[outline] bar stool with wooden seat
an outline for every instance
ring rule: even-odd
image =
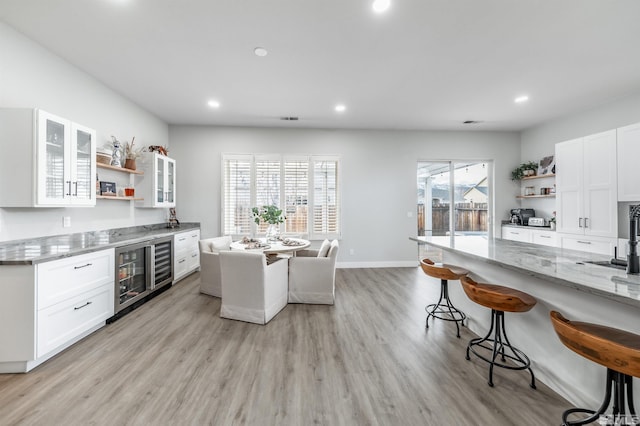
[[[428,314],[426,320],[426,328],[429,328],[428,321],[430,317],[455,322],[457,330],[457,337],[460,338],[460,331],[458,323],[461,323],[464,327],[464,322],[466,315],[452,304],[449,298],[448,289],[448,280],[458,280],[462,277],[467,275],[469,271],[455,265],[441,264],[437,264],[425,257],[421,262],[421,267],[425,274],[441,280],[441,288],[440,297],[437,303],[426,306],[425,309]]]
[[[461,281],[463,289],[469,298],[473,302],[491,309],[491,324],[487,335],[481,338],[472,339],[467,346],[466,359],[470,360],[470,352],[490,364],[488,385],[493,387],[493,370],[494,366],[512,370],[529,370],[531,377],[530,386],[535,389],[535,377],[530,365],[530,360],[522,351],[512,346],[507,337],[505,329],[504,318],[504,312],[520,313],[526,312],[533,308],[537,303],[536,299],[524,292],[511,288],[494,284],[478,283],[468,277],[462,277]]]
[[[607,368],[605,396],[600,408],[596,411],[587,409],[575,408],[567,410],[563,413],[563,425],[584,425],[596,421],[609,407],[611,400],[611,390],[613,386],[613,416],[626,416],[626,405],[629,409],[629,414],[635,416],[635,410],[633,402],[632,377],[640,377],[640,335],[609,327],[589,323],[569,321],[556,311],[551,311],[550,315],[553,326],[562,343],[570,349],[578,354]],[[590,416],[576,421],[570,421],[566,419],[573,413],[591,414]]]

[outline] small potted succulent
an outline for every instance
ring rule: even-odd
[[[537,162],[528,161],[530,162],[523,163],[518,167],[511,172],[511,180],[515,181],[523,179],[524,177],[533,176],[536,174],[538,166]]]
[[[265,205],[261,207],[253,207],[252,212],[254,220],[258,226],[261,222],[269,224],[267,228],[266,235],[268,241],[276,241],[279,235],[279,229],[278,224],[283,223],[285,219],[280,208],[274,205]]]

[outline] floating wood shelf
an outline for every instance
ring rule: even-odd
[[[126,173],[139,175],[143,175],[144,173],[143,171],[133,170],[125,168],[112,166],[102,163],[96,163],[97,167],[100,168],[117,171]]]
[[[542,175],[537,175],[525,177],[522,178],[522,180],[527,180],[538,179],[542,178],[555,177],[555,174],[546,174]]]
[[[97,195],[96,198],[99,199],[109,199],[114,200],[129,201],[133,200],[136,201],[140,201],[144,199],[142,198],[131,197],[119,196],[109,196]]]
[[[555,197],[555,194],[550,194],[546,195],[534,195],[524,196],[520,195],[515,197],[521,199],[536,198],[551,198]]]

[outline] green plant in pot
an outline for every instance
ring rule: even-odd
[[[280,208],[274,205],[265,205],[261,207],[253,207],[252,210],[254,221],[259,226],[261,222],[269,224],[267,228],[266,235],[268,241],[273,241],[277,240],[279,233],[279,229],[278,224],[283,223],[285,219]]]
[[[523,163],[518,167],[511,172],[511,180],[515,181],[520,180],[525,177],[535,175],[538,167],[538,164],[535,162],[530,161],[530,162]]]

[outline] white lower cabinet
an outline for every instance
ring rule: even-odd
[[[559,246],[564,249],[569,249],[583,251],[587,252],[614,256],[614,252],[617,245],[617,238],[599,238],[582,236],[578,236],[571,234],[558,234]]]
[[[557,234],[553,231],[539,231],[532,231],[532,243],[540,245],[555,247],[557,246]]]
[[[0,312],[12,321],[0,321],[0,373],[27,372],[72,344],[105,324],[106,320],[114,315],[114,283],[115,271],[114,248],[32,265],[12,265],[0,266]]]
[[[200,256],[198,243],[200,239],[200,229],[195,229],[190,231],[179,233],[174,235],[174,283],[200,268]]]
[[[508,240],[523,242],[532,243],[532,235],[531,230],[522,228],[511,227],[504,226],[502,229],[502,238]]]

